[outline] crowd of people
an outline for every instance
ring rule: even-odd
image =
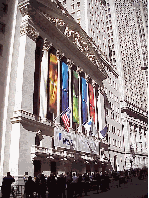
[[[37,197],[42,198],[46,198],[47,193],[47,191],[50,198],[72,198],[77,195],[82,198],[82,194],[83,192],[86,196],[88,191],[97,189],[97,193],[99,193],[99,188],[101,192],[102,191],[106,191],[110,189],[110,185],[109,185],[111,181],[117,181],[119,186],[123,183],[127,183],[129,179],[132,181],[132,177],[138,177],[138,179],[144,179],[144,177],[147,177],[148,173],[148,169],[130,169],[132,170],[116,171],[100,173],[96,172],[91,174],[90,173],[80,174],[76,175],[75,173],[69,172],[65,175],[65,174],[56,175],[55,173],[51,173],[48,177],[43,174],[36,175],[38,176],[34,178],[33,179],[30,175],[26,181],[25,179],[25,189],[24,193],[26,198],[31,197],[29,198]],[[6,198],[10,197],[11,189],[11,184],[15,181],[13,177],[8,172],[7,177],[3,177],[2,190],[2,197]]]

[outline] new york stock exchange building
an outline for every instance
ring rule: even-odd
[[[71,172],[80,173],[111,170],[115,168],[109,165],[109,161],[104,155],[108,150],[108,144],[106,140],[102,141],[101,136],[105,137],[107,132],[105,106],[105,94],[103,88],[103,81],[108,78],[107,70],[111,69],[110,64],[102,54],[98,53],[96,46],[79,25],[57,1],[37,1],[25,0],[16,5],[15,9],[15,32],[13,52],[15,59],[10,73],[9,108],[2,136],[1,151],[1,176],[5,175],[9,170],[12,176],[16,177],[25,175],[25,173],[32,176],[37,176],[40,172],[48,176],[52,172],[57,174]]]

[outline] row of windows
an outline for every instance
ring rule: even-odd
[[[109,132],[121,137],[122,133],[121,135],[121,130],[120,129],[116,129],[116,127],[114,126],[112,126],[108,124],[107,127],[108,125],[108,130]]]
[[[121,118],[119,117],[120,116],[112,112],[110,113],[108,109],[106,111],[107,116],[110,116],[111,114],[111,119],[114,119],[116,122],[121,123]]]
[[[72,4],[71,6],[72,10],[80,8],[80,2],[77,2],[76,6],[75,4]]]
[[[111,145],[112,143],[113,146],[121,148],[122,146],[122,141],[121,141],[114,139],[113,139],[109,137],[109,144]]]

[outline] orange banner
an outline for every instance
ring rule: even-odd
[[[49,108],[50,112],[55,114],[56,116],[57,112],[57,81],[58,77],[57,64],[57,57],[55,55],[51,54],[50,55],[49,71]]]

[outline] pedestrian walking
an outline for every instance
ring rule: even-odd
[[[50,198],[53,198],[51,197],[55,198],[57,196],[56,193],[57,189],[56,188],[56,182],[55,177],[53,173],[52,174],[51,172],[50,177],[47,178],[47,182],[48,194]]]
[[[10,172],[7,172],[7,176],[3,178],[2,187],[2,198],[9,198],[10,197],[11,189],[11,184],[16,181],[15,180],[10,174]]]
[[[101,177],[99,173],[97,171],[96,176],[96,178],[95,178],[97,182],[97,195],[99,192],[99,187],[101,184]]]
[[[26,198],[30,198],[28,197],[33,198],[34,197],[33,193],[34,193],[36,189],[35,188],[35,182],[33,181],[31,176],[29,176],[28,179],[25,184],[25,192]]]
[[[84,176],[85,186],[84,190],[85,192],[85,196],[87,196],[87,193],[89,189],[89,181],[90,181],[89,177],[85,172]]]
[[[41,174],[40,180],[39,183],[39,192],[38,197],[41,198],[46,198],[46,182],[44,174]]]
[[[65,187],[66,181],[64,176],[63,173],[59,176],[61,177],[58,177],[57,184],[58,191],[59,197],[60,198],[65,197]]]
[[[70,173],[68,172],[67,171],[66,182],[67,194],[67,198],[71,197],[72,192],[71,187],[72,177]]]
[[[40,194],[39,193],[40,178],[37,176],[36,175],[35,182],[35,187],[36,195]]]
[[[80,173],[78,177],[77,187],[79,196],[82,197],[82,175]]]

